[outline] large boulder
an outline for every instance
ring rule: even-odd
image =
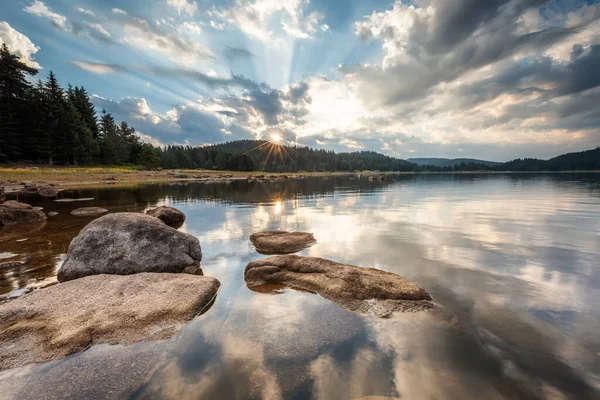
[[[265,285],[281,285],[292,288],[313,292],[350,310],[362,313],[371,312],[380,317],[388,317],[397,311],[419,311],[433,307],[432,298],[426,291],[415,284],[396,274],[372,268],[363,268],[314,257],[304,257],[292,255],[276,256],[250,262],[245,268],[244,277],[249,288],[259,288]]]
[[[47,218],[44,213],[38,210],[34,209],[31,205],[14,201],[7,201],[0,204],[0,226],[11,225],[9,224],[32,223],[38,223],[43,221]]]
[[[46,361],[63,357],[101,343],[116,344],[130,344],[143,340],[159,340],[171,337],[181,328],[183,322],[189,320],[203,311],[211,304],[217,293],[220,284],[217,279],[210,277],[170,274],[141,273],[133,276],[95,275],[42,289],[0,305],[0,370],[18,367],[29,363]]]
[[[68,249],[66,258],[58,274],[58,281],[63,282],[89,275],[106,274],[128,275],[143,272],[162,272],[177,273],[192,269],[195,273],[202,258],[200,244],[197,238],[167,226],[161,221],[151,216],[139,213],[114,213],[99,218],[86,225],[72,241]]]
[[[297,252],[311,246],[316,243],[316,241],[313,234],[305,232],[268,231],[267,231],[254,233],[250,236],[250,240],[260,254],[270,255],[273,254],[288,254]]]
[[[167,225],[177,228],[182,226],[186,218],[185,214],[179,210],[175,208],[166,206],[162,206],[146,211],[146,214],[150,215],[159,219],[163,221]]]

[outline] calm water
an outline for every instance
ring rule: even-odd
[[[0,273],[0,296],[12,296],[52,282],[71,238],[91,219],[70,217],[69,210],[86,205],[102,206],[112,211],[141,211],[164,203],[181,209],[189,217],[181,229],[199,238],[203,249],[203,273],[217,277],[223,284],[213,308],[186,325],[174,340],[140,343],[129,347],[103,345],[62,360],[0,373],[0,398],[143,398],[206,399],[284,398],[351,399],[374,395],[418,399],[600,398],[600,174],[520,175],[398,175],[383,182],[370,182],[365,178],[315,178],[277,182],[210,184],[147,185],[128,189],[80,190],[64,196],[97,198],[92,203],[40,203],[46,210],[61,213],[38,230],[12,232],[0,245],[0,256],[6,260],[29,259],[29,265]],[[267,229],[312,231],[319,243],[300,253],[368,267],[374,267],[401,274],[429,291],[441,308],[437,313],[404,314],[388,320],[351,313],[314,294],[288,290],[273,294],[251,292],[243,282],[243,270],[248,261],[264,257],[256,253],[247,239],[251,233]]]

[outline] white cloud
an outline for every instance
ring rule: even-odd
[[[350,149],[356,150],[365,148],[366,147],[357,141],[348,138],[344,138],[339,141],[339,145],[340,144]]]
[[[171,59],[179,63],[186,64],[193,64],[199,59],[206,59],[210,60],[214,59],[213,54],[197,40],[191,41],[174,33],[168,34],[164,34],[153,29],[147,21],[139,18],[134,18],[124,26],[125,37],[120,40],[124,43],[129,44],[148,50],[148,49],[159,50],[169,55]]]
[[[167,4],[172,7],[176,9],[179,15],[181,16],[182,12],[192,16],[197,12],[197,5],[195,1],[187,0],[167,0]]]
[[[324,31],[329,28],[325,25],[321,25],[323,15],[315,11],[305,16],[305,9],[309,4],[309,0],[249,0],[237,0],[235,4],[230,8],[223,10],[214,9],[208,12],[209,16],[219,18],[237,27],[248,35],[266,42],[272,41],[278,33],[277,29],[289,36],[306,39],[313,37],[319,31]],[[220,25],[213,25],[211,20],[211,26],[215,27]]]
[[[107,38],[111,37],[110,33],[101,25],[97,23],[88,23],[86,22],[85,24],[96,31],[101,35]]]
[[[190,34],[195,35],[199,35],[203,32],[202,31],[201,23],[195,22],[184,22],[181,26],[183,30],[184,31]]]
[[[8,22],[2,21],[0,24],[0,44],[5,42],[8,46],[10,51],[17,54],[22,62],[33,68],[41,69],[41,66],[34,60],[34,56],[40,48],[31,42],[29,38],[23,34],[17,31],[8,24]]]
[[[114,8],[111,10],[113,14],[127,15],[128,13],[125,11],[121,9],[117,8]]]
[[[46,18],[50,20],[51,24],[57,28],[64,30],[68,30],[67,21],[66,17],[52,11],[42,2],[38,0],[35,0],[34,3],[29,6],[24,8],[24,11],[36,15]]]
[[[75,9],[80,13],[95,17],[96,16],[94,12],[90,10],[79,7]]]

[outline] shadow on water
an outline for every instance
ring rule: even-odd
[[[203,273],[218,278],[222,284],[217,300],[171,340],[124,346],[98,346],[62,360],[0,372],[0,386],[10,398],[36,398],[42,392],[50,398],[95,398],[108,392],[112,398],[351,399],[367,396],[387,396],[408,399],[540,399],[553,398],[592,399],[600,397],[600,310],[596,307],[600,292],[600,271],[596,263],[600,252],[600,176],[592,174],[418,174],[386,176],[384,181],[370,181],[364,176],[254,182],[153,184],[127,188],[75,190],[60,196],[95,199],[85,203],[32,202],[48,211],[60,212],[43,226],[0,235],[0,254],[14,255],[1,261],[26,260],[25,265],[0,271],[0,295],[52,281],[71,239],[93,218],[71,217],[70,210],[83,206],[100,206],[110,210],[140,212],[157,205],[170,204],[186,212],[187,219],[181,230],[197,236],[203,246]],[[299,253],[398,273],[430,291],[437,305],[434,312],[405,314],[389,320],[352,313],[314,294],[278,287],[254,291],[247,289],[242,276],[247,262],[260,258],[247,239],[252,232],[278,229],[314,232],[318,244]]]

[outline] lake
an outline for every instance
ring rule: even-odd
[[[70,241],[91,218],[70,216],[70,210],[84,206],[101,206],[113,211],[143,211],[157,205],[172,205],[188,215],[182,230],[199,238],[204,255],[202,263],[204,274],[218,278],[223,283],[212,308],[185,325],[174,339],[123,346],[101,345],[61,360],[0,372],[0,398],[36,398],[309,399],[357,399],[369,396],[385,396],[406,399],[494,399],[545,398],[600,399],[600,174],[418,174],[389,176],[383,181],[370,182],[366,176],[294,179],[270,182],[148,184],[139,187],[73,190],[60,196],[96,199],[82,203],[31,202],[47,211],[59,211],[40,229],[27,232],[14,228],[0,243],[0,261],[28,259],[26,266],[0,271],[0,297],[15,296],[52,283]],[[318,244],[298,253],[398,273],[429,291],[438,306],[436,312],[407,313],[388,319],[353,313],[315,294],[287,289],[266,293],[252,291],[244,285],[243,270],[249,261],[262,258],[247,239],[253,232],[276,229],[313,232]]]

